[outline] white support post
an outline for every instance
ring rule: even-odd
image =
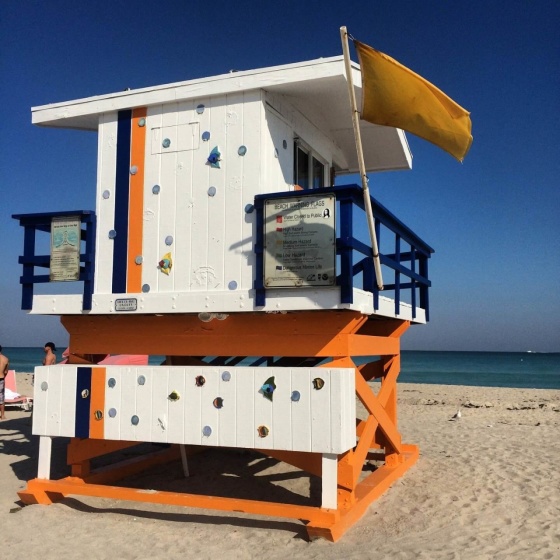
[[[359,120],[359,114],[353,85],[351,63],[349,54],[347,29],[344,25],[340,30],[350,102],[351,106],[353,126],[360,174],[362,185],[364,203],[373,254],[373,259],[378,289],[383,290],[383,283],[379,253],[372,208],[368,185],[368,179],[365,168]]]
[[[50,480],[51,459],[52,447],[52,438],[49,436],[40,436],[39,447],[38,474],[36,478]]]
[[[186,478],[190,476],[187,459],[186,450],[185,445],[181,444],[179,445],[180,449],[181,457],[184,475],[185,477]]]
[[[322,508],[337,509],[337,482],[338,460],[338,455],[334,454],[322,454]]]

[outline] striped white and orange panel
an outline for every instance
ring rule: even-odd
[[[113,258],[112,293],[141,293],[142,266],[135,258],[142,255],[145,156],[147,108],[138,108],[133,110],[118,111],[115,175],[115,203],[114,228],[116,235],[113,241]]]
[[[277,368],[168,366],[108,366],[104,367],[61,365],[36,368],[33,431],[34,435],[78,437],[98,439],[170,443],[341,454],[356,445],[355,369],[350,368]]]

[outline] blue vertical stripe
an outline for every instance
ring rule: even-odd
[[[75,418],[75,437],[84,438],[89,438],[90,407],[91,397],[91,383],[92,367],[77,367],[76,403]]]
[[[132,110],[118,111],[117,147],[116,160],[115,195],[115,209],[114,228],[117,234],[114,240],[112,293],[126,293],[127,254],[128,240],[129,190],[130,162],[131,136],[131,128]]]
[[[353,234],[353,202],[351,197],[344,197],[340,196],[340,242],[337,247],[337,252],[340,256],[340,275],[337,279],[340,285],[340,291],[341,303],[353,303],[353,250],[352,246]]]

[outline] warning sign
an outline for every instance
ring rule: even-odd
[[[50,276],[49,277],[50,281],[74,281],[79,280],[80,264],[80,255],[81,223],[79,217],[70,217],[66,218],[53,218],[51,224]]]
[[[335,195],[305,195],[300,197],[269,200],[265,201],[265,237],[264,282],[265,287],[307,287],[335,285],[335,246],[336,240],[335,223]]]

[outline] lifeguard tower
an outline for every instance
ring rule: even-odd
[[[68,495],[89,495],[285,517],[306,521],[309,535],[336,540],[418,457],[418,447],[403,443],[397,427],[397,379],[400,368],[400,337],[411,324],[429,321],[428,260],[433,250],[387,209],[372,199],[381,263],[388,282],[382,292],[377,288],[371,245],[362,239],[366,225],[361,187],[341,184],[341,176],[358,172],[343,57],[334,57],[123,92],[33,108],[31,117],[36,125],[98,132],[96,210],[14,215],[25,229],[21,306],[33,314],[58,315],[70,336],[68,364],[36,368],[33,433],[40,437],[38,476],[19,494],[24,503],[50,503]],[[222,449],[225,463],[229,447],[249,449],[290,464],[322,479],[321,502],[304,505],[159,491],[142,492],[114,484],[127,475],[161,462],[181,459],[187,473],[189,456],[210,446]],[[363,122],[362,134],[367,172],[410,169],[412,159],[403,131]],[[170,444],[163,452],[97,472],[89,464],[95,457],[143,442]],[[53,437],[67,437],[71,477],[50,480],[51,445]],[[145,354],[167,357],[158,366],[96,365],[106,354]],[[36,282],[81,281],[84,290],[78,294],[33,295]],[[37,256],[35,241],[39,231],[50,234],[50,254]],[[352,65],[355,94],[361,95],[359,67]],[[356,420],[356,397],[364,404],[368,417]],[[368,382],[381,379],[377,394]]]

